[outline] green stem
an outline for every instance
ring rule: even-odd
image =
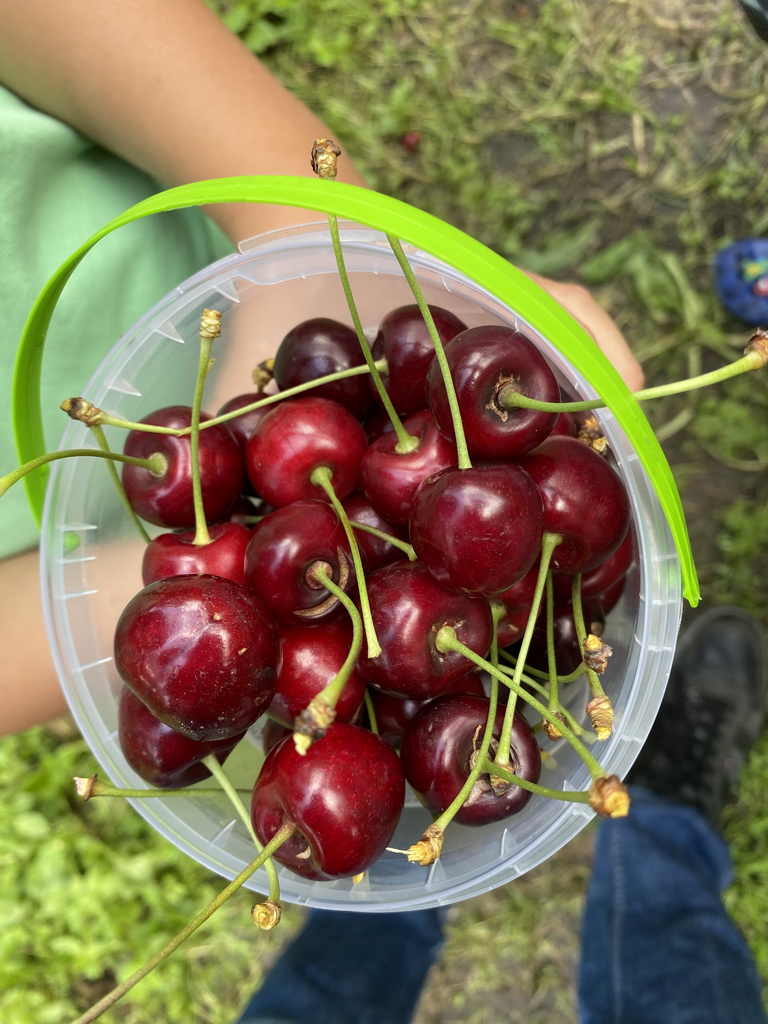
[[[549,694],[548,707],[555,714],[559,709],[558,677],[557,679],[554,630],[554,593],[552,573],[548,571],[546,581],[546,641]]]
[[[190,922],[145,964],[73,1022],[73,1024],[90,1024],[104,1013],[169,956],[218,910],[278,848],[284,842],[290,837],[294,830],[294,825],[285,824],[252,862],[242,871]]]
[[[203,503],[199,456],[199,437],[202,400],[205,382],[211,366],[210,356],[213,342],[213,337],[201,331],[198,368],[192,405],[190,427],[190,451],[193,504],[196,528],[193,544],[201,546],[212,543],[206,519]]]
[[[78,793],[86,799],[96,798],[100,797],[133,799],[199,796],[203,797],[220,794],[220,789],[216,788],[196,787],[174,788],[161,789],[157,788],[142,789],[115,787],[96,778],[92,779],[85,779],[75,778]],[[244,794],[251,794],[252,789],[243,789],[236,792]]]
[[[370,731],[379,736],[379,731],[375,709],[369,688],[366,687],[364,698],[364,702],[368,718],[368,724]]]
[[[254,830],[251,818],[238,792],[229,779],[215,754],[209,754],[202,760],[229,800],[233,808],[244,824],[258,852],[262,852],[263,846],[258,839]],[[274,864],[271,857],[266,860],[264,865],[269,881],[269,891],[268,898],[280,902],[280,884]]]
[[[446,392],[450,410],[458,455],[458,468],[463,469],[471,468],[471,462],[467,447],[464,429],[454,383],[445,352],[430,310],[413,271],[406,257],[399,239],[387,234],[388,242],[409,285],[423,318],[434,347]]]
[[[419,443],[418,438],[408,433],[395,409],[390,397],[385,387],[371,352],[353,295],[345,262],[338,227],[337,217],[329,213],[328,218],[331,239],[339,276],[355,331],[368,369],[380,400],[386,411],[397,437],[396,452],[400,454],[415,450]]]
[[[148,458],[140,458],[122,455],[114,452],[92,449],[69,449],[71,450],[50,452],[40,456],[28,462],[0,478],[0,497],[4,496],[7,490],[30,472],[51,462],[71,457],[90,457],[106,459],[145,468],[159,476],[163,475],[167,467],[167,463],[164,457],[157,452]]]
[[[318,572],[316,578],[322,581],[325,586],[339,601],[349,614],[352,624],[353,634],[349,652],[338,673],[312,700],[323,699],[329,707],[335,708],[346,684],[353,672],[357,663],[362,644],[363,632],[363,626],[361,616],[355,604],[343,590],[335,584],[327,574]]]
[[[587,632],[583,612],[581,596],[581,573],[573,574],[571,597],[575,631],[580,650],[583,657],[585,652],[584,648]],[[586,675],[592,697],[604,696],[604,690],[598,674],[592,669],[585,666]]]
[[[533,793],[568,802],[589,804],[589,793],[553,789],[530,781],[521,777],[489,760],[485,760],[481,766],[481,773],[496,774],[501,778]]]
[[[123,506],[136,527],[145,543],[150,543],[151,538],[130,502],[123,486],[115,465],[111,458],[108,462],[108,469]],[[99,424],[89,427],[102,451],[112,454],[103,429]]]
[[[469,660],[510,687],[521,697],[543,718],[549,721],[559,729],[565,739],[581,757],[593,778],[604,778],[605,773],[600,764],[580,740],[560,720],[555,718],[546,706],[521,687],[517,687],[514,680],[505,675],[488,661],[477,654],[459,640],[453,627],[445,625],[438,630],[435,640],[437,649],[444,652],[455,651],[462,654]]]
[[[511,687],[514,693],[521,691],[521,679],[528,652],[535,628],[552,554],[555,548],[563,539],[561,535],[545,532],[542,539],[539,571],[526,627],[518,652],[518,657],[511,683]],[[496,759],[499,765],[505,767],[509,765],[510,751],[514,721],[515,701],[509,700],[500,736]]]
[[[637,401],[644,401],[685,393],[721,382],[746,372],[760,368],[763,364],[757,361],[753,353],[748,353],[733,362],[718,369],[683,380],[636,391],[633,395]],[[523,395],[516,391],[513,384],[500,388],[498,396],[498,404],[505,408],[524,408],[555,412],[576,412],[604,408],[606,403],[599,399],[558,403],[541,402]]]
[[[362,561],[358,544],[344,507],[332,487],[332,472],[325,466],[318,466],[311,472],[310,479],[313,484],[322,488],[333,507],[345,531],[350,548],[357,581],[361,612],[367,640],[367,654],[369,658],[376,658],[382,653],[377,637],[371,613]]]
[[[350,524],[352,528],[369,534],[387,542],[403,552],[410,561],[415,561],[417,557],[412,545],[376,528],[354,520],[350,520]]]

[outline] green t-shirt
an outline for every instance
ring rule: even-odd
[[[135,203],[161,190],[159,185],[143,173],[89,141],[64,124],[26,105],[17,97],[0,86],[0,294],[0,341],[2,356],[0,411],[0,476],[17,466],[10,411],[11,384],[16,351],[25,321],[41,288],[61,263],[94,232]],[[52,321],[45,350],[42,393],[47,447],[55,448],[68,420],[59,407],[65,398],[81,394],[97,366],[122,334],[148,309],[190,275],[232,249],[221,232],[196,209],[148,217],[108,235],[86,256],[65,287]],[[39,537],[21,482],[0,498],[0,559],[35,546]]]

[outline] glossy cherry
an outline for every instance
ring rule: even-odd
[[[471,664],[464,655],[453,652],[439,652],[435,644],[435,635],[443,625],[453,626],[460,641],[482,657],[487,653],[492,639],[492,622],[489,604],[484,598],[453,592],[442,586],[420,562],[400,561],[378,570],[367,578],[368,593],[374,622],[382,653],[374,659],[362,654],[359,663],[360,672],[367,681],[383,690],[416,700],[425,700],[436,696],[454,679],[470,670]]]
[[[337,675],[350,651],[352,643],[352,629],[349,619],[341,618],[321,625],[285,624],[279,628],[280,653],[275,693],[268,710],[269,715],[287,726],[292,726],[295,719],[318,693]],[[365,692],[365,681],[354,671],[347,681],[335,708],[337,721],[353,721],[361,709]]]
[[[434,356],[434,345],[418,305],[409,303],[388,312],[381,321],[371,350],[375,358],[386,357],[388,369],[382,376],[386,389],[398,413],[408,415],[423,409],[426,403],[425,386],[427,372]],[[429,308],[439,337],[444,346],[452,338],[466,329],[466,325],[450,311],[431,304]]]
[[[545,531],[562,535],[564,541],[554,549],[550,563],[553,570],[584,573],[595,567],[614,552],[626,535],[630,520],[630,505],[623,482],[606,458],[583,442],[571,437],[553,436],[517,460],[537,483],[543,502]]]
[[[276,860],[303,877],[317,881],[351,877],[366,871],[384,851],[391,839],[403,807],[405,791],[403,772],[398,756],[382,738],[351,724],[334,722],[321,739],[315,741],[303,756],[298,753],[291,737],[281,740],[267,755],[253,790],[251,813],[254,830],[262,843],[267,843],[285,823],[295,825],[296,832],[274,854]]]
[[[210,776],[209,768],[199,762],[214,752],[222,764],[244,734],[243,733],[224,740],[205,742],[196,741],[174,730],[157,718],[127,686],[122,689],[118,706],[118,740],[127,762],[134,771],[155,788],[183,788]]]
[[[270,505],[279,508],[299,499],[326,497],[323,488],[311,482],[310,477],[315,467],[324,466],[331,470],[333,489],[341,500],[357,488],[360,462],[368,443],[363,427],[346,407],[327,399],[310,397],[283,401],[260,421],[250,438],[246,450],[246,466],[249,479],[256,492]]]
[[[459,793],[471,770],[475,753],[480,745],[489,710],[489,698],[475,695],[447,695],[430,702],[409,722],[402,740],[400,754],[406,778],[420,799],[435,816],[441,814]],[[481,774],[454,819],[459,824],[477,826],[501,820],[520,811],[530,799],[531,792],[514,785],[501,795],[493,791],[488,774]],[[531,782],[538,782],[541,769],[541,756],[533,731],[521,714],[516,711],[510,748],[510,770]],[[504,707],[499,707],[496,714],[489,760],[494,758],[504,716]]]
[[[166,458],[166,468],[162,476],[156,476],[147,468],[124,464],[122,470],[122,481],[130,503],[138,515],[149,523],[169,528],[188,528],[195,525],[192,485],[189,435],[178,436],[133,430],[127,434],[124,451],[128,455],[145,459],[158,452]],[[200,433],[199,457],[204,513],[208,522],[224,519],[242,491],[244,479],[243,459],[238,443],[224,424],[204,429]],[[141,422],[178,429],[190,427],[192,410],[185,406],[174,406],[159,410],[143,418]],[[201,423],[212,417],[201,412]]]
[[[324,571],[335,584],[347,592],[354,592],[355,580],[351,555],[345,532],[333,508],[326,502],[312,498],[297,501],[269,513],[254,526],[246,551],[245,572],[247,586],[267,604],[279,621],[318,622],[338,613],[339,603],[317,576],[318,571]]]
[[[145,585],[170,576],[208,574],[230,579],[240,584],[245,584],[245,553],[251,534],[250,528],[243,524],[227,522],[213,525],[208,528],[210,542],[205,544],[195,544],[196,531],[192,529],[173,533],[163,533],[152,539],[145,549],[142,561],[142,578]]]
[[[521,467],[513,463],[479,463],[467,469],[449,468],[427,479],[416,493],[410,518],[410,538],[417,555],[439,582],[452,589],[489,596],[505,591],[523,578],[540,554],[543,526],[543,512],[541,498],[536,484]]]
[[[417,447],[407,452],[397,452],[398,437],[391,431],[382,435],[368,446],[361,460],[360,471],[361,486],[376,511],[386,520],[396,523],[406,523],[409,518],[416,492],[426,478],[457,463],[456,445],[439,432],[430,413],[425,409],[408,417],[403,424],[408,433],[419,441]]]
[[[560,401],[560,389],[553,372],[538,348],[523,333],[504,326],[488,325],[469,329],[456,337],[444,348],[456,390],[469,452],[472,457],[491,460],[513,457],[536,446],[547,437],[556,422],[557,413],[506,407],[500,402],[504,389],[512,389],[526,396],[548,402]],[[447,394],[439,365],[435,359],[427,374],[427,401],[440,431],[452,439],[454,434]]]
[[[281,391],[319,378],[365,364],[365,359],[357,335],[351,327],[325,316],[306,320],[292,328],[281,341],[274,358],[273,372],[275,381]],[[364,418],[373,407],[367,374],[321,385],[312,390],[313,395],[333,400],[344,406],[358,418]]]
[[[277,403],[272,403],[246,412],[226,421],[226,425],[241,446],[243,452],[251,435],[256,426],[265,415],[274,408]],[[253,404],[269,396],[263,392],[251,392],[235,396],[224,403],[218,411],[217,416],[226,414]]]
[[[211,575],[171,577],[148,585],[128,602],[117,623],[114,644],[115,665],[122,679],[162,722],[192,739],[206,741],[225,739],[243,733],[267,709],[274,692],[278,652],[277,629],[269,610],[257,596],[235,582]]]

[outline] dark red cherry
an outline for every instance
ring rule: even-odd
[[[402,740],[400,754],[406,778],[421,800],[435,816],[441,814],[459,793],[471,770],[474,755],[480,744],[489,712],[489,698],[473,695],[446,695],[429,702],[408,724]],[[460,824],[477,826],[501,820],[520,811],[530,799],[531,792],[514,785],[501,795],[493,791],[488,774],[482,774],[453,820]],[[541,770],[541,756],[533,731],[518,711],[515,715],[510,750],[510,770],[531,782],[538,782]],[[491,758],[495,756],[505,710],[499,706],[495,717]]]
[[[538,445],[550,433],[558,414],[520,408],[507,408],[500,402],[506,388],[546,402],[559,402],[560,390],[553,372],[538,348],[524,335],[507,327],[490,325],[468,329],[449,342],[445,351],[456,390],[469,452],[472,457],[491,460],[513,457]],[[454,434],[447,394],[438,362],[434,360],[427,375],[427,403],[441,432],[453,439]]]
[[[426,409],[405,419],[404,426],[409,434],[418,439],[418,446],[410,451],[397,452],[398,437],[392,432],[386,433],[370,444],[363,456],[360,467],[361,486],[376,511],[387,521],[404,524],[408,521],[416,492],[427,477],[457,463],[456,445],[439,433],[430,414]]]
[[[320,622],[339,612],[340,604],[317,577],[318,570],[324,570],[335,584],[347,592],[354,591],[355,579],[351,554],[345,532],[333,508],[320,499],[303,499],[269,513],[253,527],[245,558],[246,585],[267,604],[279,621]]]
[[[346,660],[352,645],[352,627],[349,619],[342,618],[321,625],[285,624],[279,628],[280,653],[275,694],[268,710],[270,716],[288,726],[292,726],[295,719],[309,703],[337,674]],[[365,681],[354,671],[345,684],[341,697],[335,707],[337,721],[353,721],[360,711],[365,693]]]
[[[334,722],[321,739],[315,741],[304,755],[299,754],[291,737],[282,740],[268,753],[254,787],[251,810],[253,826],[260,841],[266,844],[285,823],[293,824],[297,832],[273,854],[276,860],[304,878],[320,880],[352,877],[367,870],[384,851],[391,839],[403,807],[405,791],[403,773],[398,756],[382,738],[351,724]]]
[[[416,493],[410,518],[411,542],[417,555],[439,582],[448,588],[489,596],[503,592],[523,578],[537,558],[541,549],[543,516],[541,499],[536,484],[521,467],[513,463],[479,463],[468,469],[449,468],[427,479]]]
[[[244,451],[251,434],[262,418],[275,407],[275,402],[257,409],[246,412],[226,421],[226,425],[241,446],[241,450]],[[225,402],[218,411],[217,417],[251,405],[269,396],[263,392],[252,392],[238,395]]]
[[[544,531],[563,535],[563,542],[554,549],[550,565],[553,570],[584,573],[597,566],[614,552],[626,535],[630,519],[630,505],[624,485],[618,474],[604,457],[586,444],[574,438],[553,435],[532,451],[517,460],[534,480],[540,491],[544,508]]]
[[[196,531],[192,529],[174,533],[161,534],[152,539],[145,549],[142,562],[142,575],[144,586],[160,579],[178,575],[210,574],[230,579],[240,584],[245,584],[245,551],[251,535],[250,527],[234,522],[228,522],[209,526],[210,543],[195,544]]]
[[[131,430],[126,438],[124,453],[133,457],[146,458],[158,452],[166,458],[166,471],[159,478],[146,468],[124,464],[122,470],[123,484],[130,503],[138,515],[148,522],[168,528],[187,528],[195,525],[191,471],[190,437],[151,433],[140,430]],[[204,512],[209,523],[224,519],[242,491],[244,477],[243,460],[238,443],[224,424],[200,430],[199,458]],[[140,422],[179,429],[189,427],[191,420],[191,410],[184,406],[174,406],[159,410],[143,418]],[[202,413],[200,419],[203,423],[212,417]]]
[[[276,352],[273,367],[274,378],[281,392],[327,375],[363,365],[365,360],[357,335],[352,328],[330,318],[316,317],[299,323],[285,335]],[[320,385],[312,391],[313,396],[330,399],[343,405],[359,419],[365,418],[372,406],[367,374]]]
[[[371,527],[402,541],[408,541],[407,531],[402,524],[394,524],[383,519],[373,508],[368,498],[358,490],[344,500],[343,504],[350,521],[359,523]],[[403,552],[388,541],[359,529],[355,529],[355,535],[360,549],[365,561],[367,571],[371,572],[387,564],[402,559]]]
[[[148,585],[129,602],[118,620],[114,643],[115,665],[122,679],[162,722],[192,739],[206,741],[225,739],[243,733],[267,709],[274,692],[278,651],[276,624],[265,605],[251,592],[233,581],[210,575],[172,577]]]
[[[632,531],[628,530],[624,538],[614,552],[592,569],[581,576],[580,590],[582,598],[600,596],[625,577],[634,562],[634,537]],[[553,587],[556,597],[566,600],[571,600],[573,574],[554,572],[553,577]]]
[[[130,767],[154,788],[183,788],[210,776],[209,768],[199,762],[214,752],[222,764],[245,733],[220,741],[202,742],[191,739],[172,729],[157,718],[127,686],[122,689],[118,706],[118,737],[122,751]]]
[[[489,604],[485,599],[450,591],[437,582],[425,566],[419,562],[399,561],[368,575],[367,582],[371,611],[382,652],[377,658],[360,657],[359,670],[367,681],[383,690],[417,700],[425,700],[437,695],[454,679],[470,670],[471,664],[464,655],[454,652],[440,652],[435,645],[436,632],[445,624],[455,628],[459,641],[484,658],[492,640],[492,622]]]
[[[398,413],[408,415],[419,411],[425,407],[425,384],[427,372],[434,355],[434,346],[418,305],[410,304],[392,310],[382,319],[372,350],[375,358],[386,357],[388,370],[382,377],[387,391]],[[466,325],[451,312],[435,305],[429,305],[439,338],[444,345],[453,337],[466,329]]]
[[[246,468],[250,480],[257,493],[270,505],[279,508],[299,499],[325,497],[324,489],[311,483],[310,477],[315,467],[324,466],[331,470],[334,493],[342,500],[358,487],[359,464],[368,443],[363,427],[345,407],[328,399],[311,397],[284,401],[261,420],[252,434],[246,449]]]

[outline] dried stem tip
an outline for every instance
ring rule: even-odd
[[[613,708],[609,696],[602,694],[593,698],[588,702],[586,710],[599,741],[605,740],[611,735],[613,720]]]
[[[586,666],[592,670],[599,674],[603,674],[607,666],[608,658],[612,655],[613,651],[611,647],[603,642],[598,635],[591,633],[584,639],[583,652],[583,659]]]
[[[443,830],[433,824],[428,826],[420,840],[409,848],[406,853],[409,862],[416,863],[422,866],[428,866],[439,858],[444,840]]]
[[[256,904],[251,911],[251,915],[254,922],[261,930],[270,930],[280,923],[282,912],[282,908],[280,904],[274,900],[268,899],[264,903]]]
[[[545,733],[550,740],[554,741],[562,738],[562,733],[554,723],[546,719],[543,723],[543,728]],[[563,714],[558,712],[554,714],[555,718],[565,724],[567,724],[567,720]]]
[[[60,408],[67,413],[70,418],[81,422],[88,426],[101,425],[104,415],[103,411],[88,401],[81,397],[73,397],[67,399],[62,402]]]
[[[221,334],[221,321],[222,315],[220,311],[204,309],[201,318],[199,334],[201,339],[217,339]]]
[[[85,801],[89,800],[93,794],[94,787],[97,781],[97,775],[94,775],[88,778],[75,777],[74,780],[77,794]]]
[[[580,424],[577,435],[578,439],[587,444],[600,454],[605,454],[608,449],[608,442],[604,435],[596,417],[592,415],[589,416]]]
[[[768,330],[758,327],[750,339],[744,351],[744,355],[750,355],[754,360],[754,369],[760,368],[768,364]]]
[[[263,391],[272,382],[274,375],[274,358],[271,357],[258,364],[252,373],[252,379],[258,390]]]
[[[311,153],[311,166],[314,173],[322,179],[335,179],[337,174],[337,159],[341,154],[341,150],[336,143],[329,139],[316,139],[313,145]]]
[[[312,741],[322,738],[337,715],[335,710],[322,695],[318,694],[310,702],[299,714],[294,721],[294,742],[299,753],[305,753]]]
[[[590,805],[599,815],[610,818],[615,818],[627,816],[630,805],[630,798],[626,788],[616,775],[594,779],[590,787],[589,796]]]

